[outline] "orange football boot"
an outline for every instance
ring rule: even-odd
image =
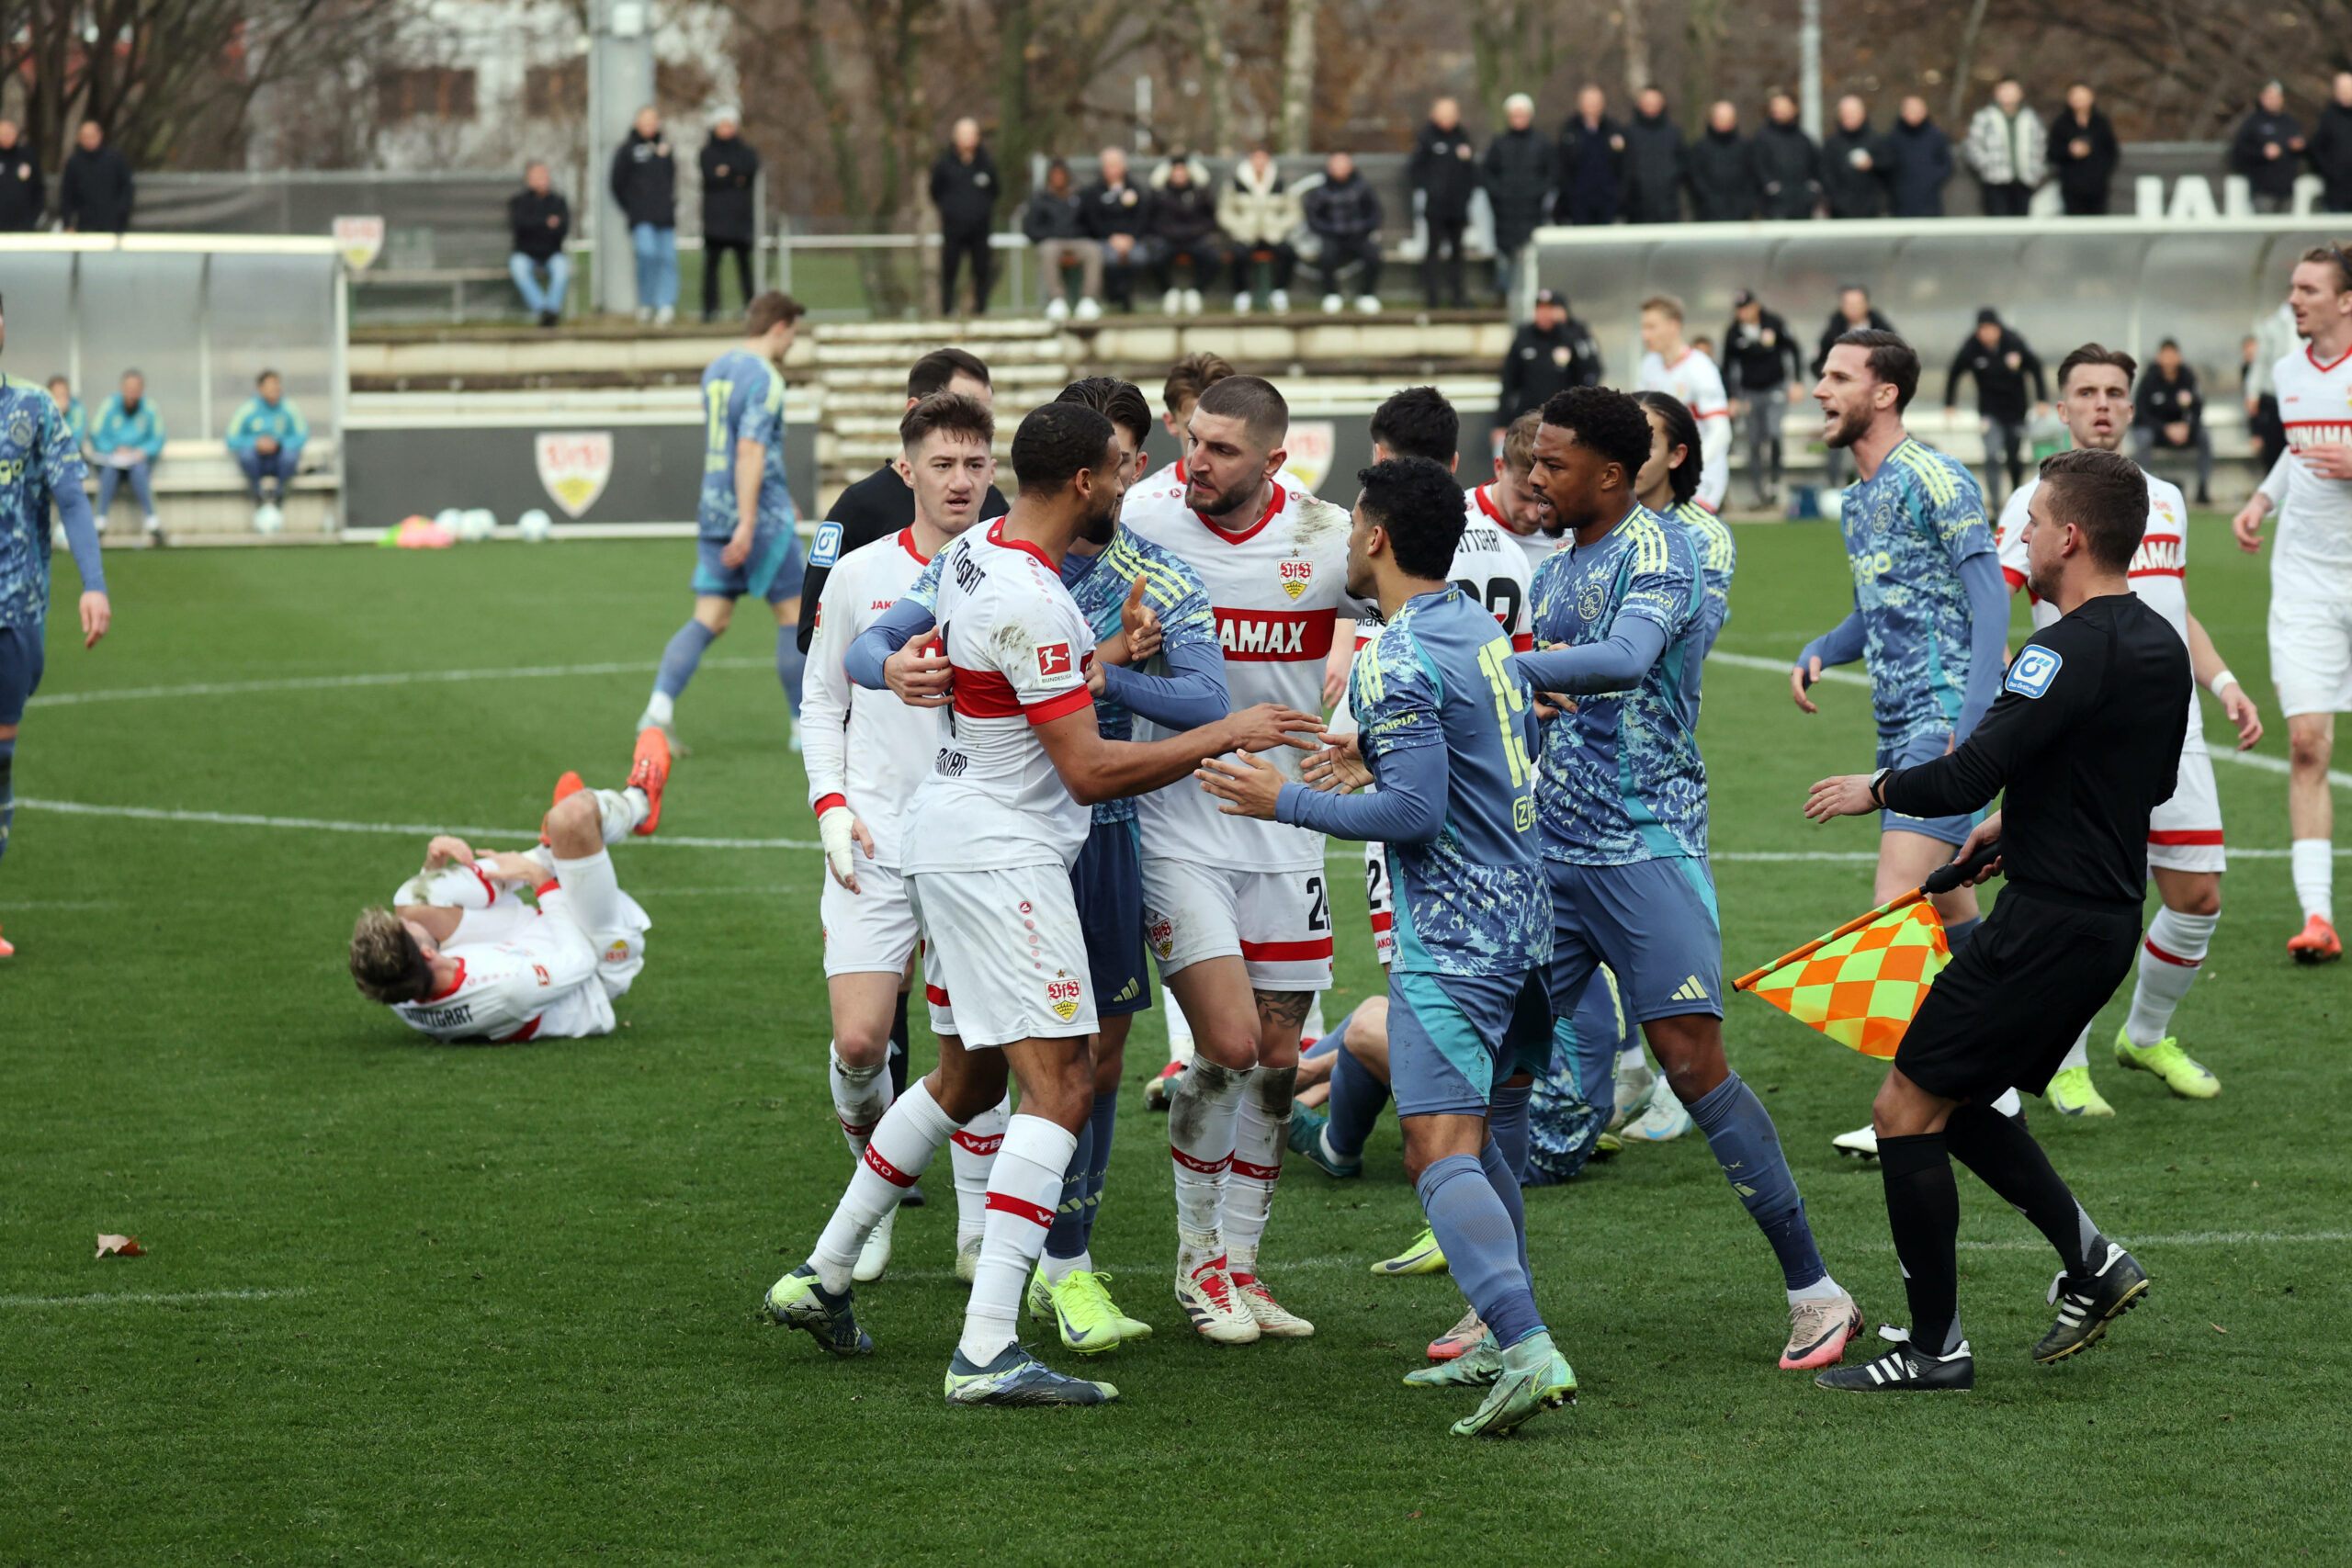
[[[651,836],[659,826],[663,791],[673,758],[666,734],[658,727],[650,727],[640,732],[636,744],[633,766],[627,784],[645,790],[650,805],[645,818],[633,831],[639,836]]]

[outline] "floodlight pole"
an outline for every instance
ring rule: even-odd
[[[1800,59],[1800,122],[1805,134],[1818,145],[1823,134],[1823,102],[1821,71],[1821,0],[1802,0],[1799,37]]]
[[[636,286],[629,225],[611,195],[606,175],[614,152],[629,133],[637,109],[654,100],[654,67],[649,0],[589,0],[587,190],[581,195],[594,215],[594,299],[602,312],[625,315],[634,312]]]

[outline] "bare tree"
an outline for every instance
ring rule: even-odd
[[[1315,95],[1317,25],[1319,9],[1318,0],[1287,0],[1285,7],[1284,41],[1280,95],[1280,145],[1283,153],[1304,153],[1309,151],[1309,132]]]

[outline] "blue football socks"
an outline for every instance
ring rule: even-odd
[[[1545,1328],[1520,1259],[1520,1231],[1481,1158],[1456,1154],[1437,1160],[1424,1170],[1416,1187],[1423,1210],[1456,1282],[1501,1347],[1508,1348]]]
[[[1075,1147],[1065,1168],[1058,1203],[1043,1247],[1046,1258],[1066,1261],[1080,1258],[1086,1250],[1087,1189],[1092,1153],[1092,1123],[1091,1119],[1078,1131]],[[1050,1263],[1046,1270],[1049,1279],[1059,1279]]]
[[[13,736],[0,740],[0,857],[5,857],[12,828],[15,805],[13,795],[13,758],[17,740]]]
[[[1788,1290],[1802,1291],[1827,1276],[1805,1219],[1803,1203],[1768,1112],[1736,1073],[1731,1073],[1713,1090],[1685,1107],[1704,1134],[1727,1179],[1771,1245],[1781,1263]]]
[[[1322,1134],[1331,1156],[1343,1162],[1360,1160],[1366,1141],[1391,1091],[1341,1045],[1337,1053],[1330,1078],[1330,1095],[1326,1108],[1329,1118]]]
[[[802,708],[802,688],[807,658],[798,647],[797,626],[779,626],[777,632],[776,669],[792,713],[797,719]]]
[[[1081,1146],[1090,1154],[1082,1215],[1082,1248],[1091,1248],[1091,1237],[1100,1212],[1115,1123],[1117,1090],[1097,1094],[1093,1097],[1086,1142]]]
[[[718,635],[698,620],[690,617],[665,647],[656,676],[655,691],[674,700],[684,689],[693,677],[704,654]]]

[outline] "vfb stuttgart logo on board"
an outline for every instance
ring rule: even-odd
[[[1065,976],[1047,981],[1045,991],[1049,1004],[1057,1018],[1066,1022],[1073,1019],[1079,1007],[1081,995],[1081,982]]]
[[[1294,557],[1282,561],[1280,568],[1283,592],[1293,601],[1298,600],[1310,585],[1315,570],[1313,563],[1303,558]]]
[[[610,432],[567,431],[537,434],[533,446],[537,475],[547,492],[570,517],[577,519],[590,508],[604,492],[614,467],[614,438]]]

